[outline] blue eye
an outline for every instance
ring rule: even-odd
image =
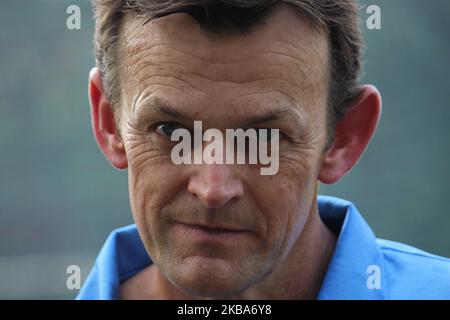
[[[165,123],[161,123],[156,126],[156,132],[169,138],[172,136],[173,132],[177,129],[183,128],[183,126],[175,122],[163,122]]]

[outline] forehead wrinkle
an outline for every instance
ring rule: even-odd
[[[189,63],[179,63],[180,59],[167,60],[161,61],[157,57],[153,56],[153,58],[139,60],[134,62],[129,70],[131,74],[134,74],[138,80],[140,74],[146,75],[142,79],[153,76],[167,76],[184,82],[193,89],[206,94],[205,90],[201,89],[192,82],[202,82],[207,81],[214,82],[218,85],[227,84],[233,84],[240,85],[245,83],[249,84],[258,82],[261,83],[269,81],[282,83],[292,86],[297,86],[293,90],[304,89],[312,89],[317,86],[322,79],[319,75],[312,77],[307,77],[313,73],[305,71],[300,68],[295,68],[298,72],[292,72],[293,66],[289,64],[281,62],[272,62],[267,59],[262,60],[265,62],[253,60],[243,68],[241,63],[223,65],[219,65],[215,63],[208,64],[207,66],[203,65],[188,67]],[[145,73],[148,68],[150,72],[153,67],[154,72]],[[276,53],[271,52],[266,54],[274,55]],[[288,54],[282,58],[285,61]],[[298,63],[294,58],[290,58],[295,62]],[[182,78],[190,79],[189,81]],[[194,77],[196,81],[192,81]]]
[[[220,39],[213,42],[207,42],[203,39],[190,35],[191,41],[188,50],[195,52],[195,44],[210,44],[207,48],[208,53],[204,55],[194,53],[184,50],[183,44],[187,45],[185,39],[188,32],[179,33],[179,25],[168,23],[173,20],[163,20],[170,17],[164,17],[154,21],[156,29],[150,29],[151,23],[143,27],[136,20],[131,20],[137,28],[124,28],[127,30],[131,30],[127,37],[126,46],[121,46],[124,56],[128,57],[125,69],[129,71],[133,68],[138,70],[142,70],[141,66],[147,64],[160,67],[169,71],[167,76],[179,80],[186,76],[191,78],[186,83],[192,86],[194,82],[204,83],[206,81],[215,82],[215,87],[224,91],[223,84],[236,86],[253,83],[275,85],[269,81],[277,82],[279,87],[289,88],[295,82],[298,88],[290,88],[296,91],[302,91],[311,97],[312,91],[316,97],[319,93],[320,81],[324,74],[323,61],[327,60],[320,49],[323,44],[318,41],[311,41],[311,37],[307,37],[306,41],[300,42],[306,37],[290,39],[283,35],[278,39],[272,37],[269,42],[278,43],[277,50],[266,50],[259,54],[258,59],[252,58],[229,61],[233,55],[216,54],[222,46],[240,44],[237,48],[242,49],[242,37],[238,36],[226,40]],[[260,77],[251,79],[242,71],[265,73],[264,71],[271,67],[275,69],[268,73],[271,77]],[[182,41],[176,43],[177,47],[171,47],[164,41],[175,35],[181,36]],[[222,68],[229,72],[235,65],[238,72],[235,72],[234,78],[224,80],[223,75],[227,72],[220,72]],[[142,82],[137,77],[132,77],[128,83],[136,87]],[[264,68],[248,68],[250,63],[259,64]],[[191,71],[186,69],[187,65],[196,67],[200,72]],[[176,54],[172,62],[167,61],[167,57]],[[190,59],[190,63],[179,63],[176,61],[186,61],[186,57]],[[278,77],[271,76],[277,71],[283,75]],[[292,71],[292,63],[296,64],[296,73]],[[251,41],[253,33],[246,38]],[[247,64],[247,69],[242,68],[242,64]],[[171,27],[166,30],[162,28],[167,25]],[[179,66],[179,68],[167,68],[170,66]],[[283,52],[279,52],[280,48],[284,48]],[[184,59],[176,59],[177,55]],[[271,66],[267,63],[271,59]],[[242,55],[241,49],[238,55]],[[289,87],[284,82],[288,82]]]
[[[145,108],[151,105],[156,105],[159,104],[155,102],[159,102],[160,105],[165,105],[165,102],[161,99],[156,100],[155,96],[154,95],[150,89],[152,88],[148,86],[148,90],[146,89],[139,92],[135,95],[133,97],[131,109],[131,113],[138,115],[142,113],[144,108]],[[176,90],[181,90],[178,88],[173,86],[161,84],[156,84],[154,85],[160,87],[164,87]],[[179,91],[183,94],[187,95],[187,93],[182,91]],[[151,100],[148,103],[147,100]]]
[[[293,90],[299,90],[304,91],[316,87],[319,79],[314,76],[314,82],[301,81],[308,78],[305,74],[302,78],[291,72],[292,68],[285,63],[278,62],[272,63],[263,63],[252,60],[253,68],[250,64],[248,74],[239,74],[235,77],[225,77],[227,80],[222,80],[224,72],[220,72],[221,66],[216,70],[214,66],[209,65],[206,72],[190,70],[186,66],[178,62],[180,59],[175,59],[170,62],[166,61],[160,62],[158,58],[160,56],[150,55],[148,59],[143,58],[137,61],[133,60],[128,72],[133,80],[136,82],[132,87],[140,87],[151,82],[150,78],[156,78],[165,77],[182,82],[191,89],[195,90],[202,94],[207,94],[204,89],[199,88],[194,82],[202,82],[206,81],[215,82],[218,87],[224,84],[238,85],[247,84],[257,84],[262,85],[266,83],[268,87],[273,87],[275,82],[278,82],[277,87],[284,86],[289,86]],[[228,72],[234,73],[233,67],[228,65]],[[237,64],[235,68],[241,70],[241,64]],[[274,55],[274,52],[268,52],[267,54]],[[172,66],[172,68],[163,68],[166,66]],[[269,69],[273,69],[268,72],[263,72]],[[261,64],[265,67],[258,68]],[[272,75],[269,77],[265,76],[268,74]],[[192,69],[198,70],[194,66]],[[148,68],[150,72],[146,74]],[[282,59],[285,61],[285,55]],[[294,62],[296,59],[291,58]],[[190,79],[189,81],[182,78]],[[154,68],[154,72],[150,71]],[[144,75],[142,78],[140,74]]]
[[[127,27],[122,34],[127,34],[130,28],[131,30],[130,35],[126,36],[128,44],[124,47],[132,50],[126,54],[135,55],[134,49],[147,46],[151,41],[157,41],[149,47],[163,46],[167,49],[170,49],[165,40],[176,37],[176,41],[172,42],[179,44],[178,48],[170,48],[191,56],[194,59],[201,60],[210,64],[224,64],[236,62],[245,62],[242,58],[242,54],[248,46],[243,46],[242,43],[245,43],[254,45],[255,34],[263,32],[270,34],[270,39],[266,41],[279,43],[278,48],[288,47],[293,54],[284,53],[288,56],[294,57],[302,63],[307,63],[311,62],[308,56],[317,57],[317,51],[312,54],[308,54],[308,49],[315,49],[319,41],[313,41],[311,38],[315,40],[321,40],[316,36],[310,36],[317,34],[305,22],[297,19],[300,30],[296,31],[304,31],[303,29],[307,28],[312,32],[302,34],[308,35],[301,38],[305,45],[294,44],[292,39],[286,37],[285,35],[290,30],[280,30],[279,25],[271,26],[270,24],[265,28],[258,28],[250,34],[239,34],[227,37],[220,37],[216,39],[206,36],[200,31],[195,19],[184,13],[178,13],[169,16],[153,20],[147,25],[143,26],[139,25],[135,28]],[[216,58],[224,59],[224,55],[221,53],[224,47],[229,47],[234,48],[233,52],[239,52],[241,55],[237,61],[229,59],[234,55],[229,55],[225,57],[228,61],[216,61]],[[193,36],[194,32],[190,33],[186,32],[179,32],[180,26],[185,25],[189,27],[194,26],[198,31],[197,36]],[[188,51],[195,51],[195,43],[199,43],[201,48],[194,54]],[[173,20],[181,25],[177,27],[175,23],[168,23]],[[264,49],[265,45],[258,45],[260,50]],[[255,56],[250,56],[247,60],[253,60]],[[187,39],[190,41],[185,41],[188,34],[192,35]],[[180,47],[190,48],[183,51]],[[132,20],[131,24],[136,24],[136,21]],[[153,25],[154,31],[149,27]],[[302,59],[303,55],[308,58]],[[275,52],[279,54],[284,54],[281,52]],[[188,25],[185,20],[189,20]]]
[[[141,55],[134,55],[127,59],[128,62],[124,64],[124,72],[125,84],[134,91],[139,90],[139,92],[135,95],[133,105],[137,104],[136,97],[148,95],[149,91],[151,87],[162,86],[170,87],[186,94],[189,90],[191,95],[193,90],[199,94],[205,95],[205,93],[202,89],[182,77],[184,66],[178,58],[170,61],[159,61],[159,55],[147,53],[147,51],[151,51],[154,46],[148,48],[144,48],[140,51]]]
[[[200,68],[205,68],[205,62],[209,66],[224,66],[228,67],[230,65],[237,64],[258,63],[258,61],[253,57],[242,59],[223,61],[213,61],[204,57],[195,55],[193,53],[176,48],[164,43],[156,43],[146,47],[142,45],[131,45],[125,49],[125,55],[131,57],[130,65],[136,66],[135,65],[146,61],[145,59],[154,58],[148,63],[152,64],[152,60],[157,60],[157,64],[177,64],[181,66],[187,65],[178,63],[176,57],[171,60],[166,58],[173,56],[180,56],[184,58],[191,58],[195,60],[200,60],[196,64]],[[286,53],[274,51],[270,51],[266,50],[257,55],[257,59],[269,55],[274,55],[283,56],[294,61],[300,59]],[[272,66],[285,66],[280,63],[276,64],[271,62]],[[307,60],[302,59],[301,62],[307,62]]]

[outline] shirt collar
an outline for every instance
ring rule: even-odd
[[[332,258],[322,284],[318,299],[385,299],[385,292],[383,289],[388,282],[380,278],[381,288],[373,288],[368,283],[374,267],[378,269],[381,277],[385,274],[382,254],[373,232],[356,208],[351,202],[333,197],[319,196],[318,203],[320,216],[326,225],[333,231],[338,234],[338,238]]]
[[[119,298],[120,290],[120,283],[130,277],[137,273],[152,263],[142,242],[135,224],[114,230],[109,236],[96,259],[94,266],[80,292],[76,299],[85,299],[114,300]]]

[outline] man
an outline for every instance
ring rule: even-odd
[[[432,255],[406,245],[377,239],[351,202],[335,198],[317,196],[318,183],[332,184],[341,179],[359,160],[374,133],[380,116],[381,98],[375,87],[369,85],[359,86],[361,40],[357,24],[356,4],[352,1],[330,0],[250,1],[166,1],[144,0],[139,1],[95,0],[96,30],[95,38],[97,65],[91,72],[89,82],[93,129],[98,145],[115,168],[128,169],[131,210],[136,224],[114,231],[106,242],[78,298],[90,299],[393,299],[450,298],[450,260]],[[279,169],[272,175],[261,175],[261,164],[211,163],[175,164],[173,160],[174,136],[180,130],[191,133],[195,121],[201,121],[204,130],[215,129],[219,132],[237,128],[277,130],[276,151]],[[216,152],[225,153],[234,151],[220,147]],[[208,146],[208,139],[200,143]]]

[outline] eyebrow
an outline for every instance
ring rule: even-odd
[[[292,117],[293,115],[291,111],[286,107],[279,107],[278,109],[274,110],[270,110],[262,114],[250,117],[247,121],[248,125],[250,126],[262,124],[273,121],[281,119],[288,119]]]
[[[180,119],[186,120],[190,120],[191,118],[184,114],[169,106],[164,104],[165,105],[157,105],[156,108],[156,112],[158,112],[163,113],[175,118]]]
[[[148,114],[154,115],[160,113],[165,114],[177,119],[189,120],[193,120],[189,116],[174,108],[164,100],[158,97],[152,97],[146,102],[142,104],[135,109],[136,114],[145,114],[150,115]]]
[[[243,121],[246,125],[246,127],[250,127],[255,125],[259,125],[270,122],[278,120],[287,120],[291,122],[293,121],[300,125],[301,119],[298,119],[297,112],[293,112],[292,107],[284,106],[280,106],[282,107],[277,107],[271,110],[269,110],[258,115],[253,115],[247,118]],[[194,121],[195,119],[188,115],[178,110],[171,106],[163,100],[159,98],[155,98],[147,105],[153,107],[152,113],[162,113],[174,118],[187,121]]]

